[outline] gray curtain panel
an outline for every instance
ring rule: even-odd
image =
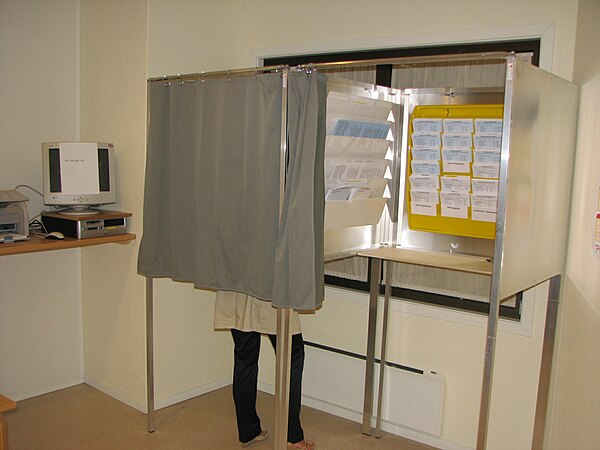
[[[288,104],[289,160],[282,218],[276,254],[275,283],[272,302],[275,307],[289,306],[301,310],[312,310],[321,305],[324,294],[324,155],[326,132],[326,114],[327,80],[326,75],[314,73],[309,76],[302,73],[293,73],[290,77],[288,92]]]
[[[319,140],[310,138],[310,132],[318,136],[325,123],[318,110],[320,103],[319,77],[302,75],[290,77],[290,92],[299,91],[299,96],[290,95],[290,112],[299,109],[310,125],[290,124],[290,129],[297,127],[302,136],[289,144],[290,163],[281,229],[279,223],[279,173],[282,82],[280,74],[214,79],[167,86],[158,82],[150,83],[148,91],[149,115],[144,205],[144,227],[138,259],[138,271],[141,275],[193,282],[196,287],[242,292],[270,302],[277,291],[276,306],[313,309],[322,301],[322,212],[315,214],[324,192],[307,174],[323,164],[322,150],[316,150]],[[294,292],[282,268],[277,266],[276,259],[289,262],[290,271],[302,267],[312,267],[308,279],[297,282],[308,287]],[[299,222],[287,220],[286,214],[292,218],[302,217]],[[319,279],[317,265],[321,254]],[[309,241],[295,242],[308,236]],[[320,220],[321,228],[313,225]],[[288,249],[296,253],[287,255]],[[298,148],[298,144],[310,146]]]

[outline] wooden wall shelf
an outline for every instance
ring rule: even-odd
[[[7,243],[0,244],[0,256],[59,250],[85,247],[110,243],[128,243],[136,238],[136,234],[126,233],[117,235],[97,237],[79,239],[66,237],[64,240],[47,239],[32,235],[26,240],[7,244]]]

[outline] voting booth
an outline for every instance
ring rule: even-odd
[[[303,81],[312,72],[327,68],[327,63],[291,69],[284,67],[246,69],[152,79],[157,107],[150,105],[149,131],[171,124],[158,106],[170,104],[165,94],[172,83],[183,103],[181,118],[188,118],[188,99],[208,96],[213,83],[216,95],[234,85],[230,77],[254,77],[266,86],[257,98],[269,93],[270,119],[264,121],[271,129],[273,151],[263,159],[280,156],[271,169],[274,187],[267,190],[274,206],[279,201],[279,220],[276,205],[267,212],[274,229],[282,233],[276,245],[298,234],[277,225],[292,223],[295,188],[313,213],[306,228],[311,230],[311,242],[318,251],[322,241],[323,261],[341,261],[358,256],[369,260],[371,286],[362,433],[371,434],[377,312],[380,287],[386,286],[380,356],[384,363],[391,276],[399,266],[437,270],[458,276],[467,290],[473,276],[485,279],[489,288],[483,295],[490,305],[486,341],[482,348],[485,353],[477,448],[485,448],[499,309],[499,304],[515,294],[550,280],[548,310],[534,432],[534,446],[542,442],[560,277],[564,272],[578,102],[578,87],[508,54],[472,57],[472,64],[485,63],[491,58],[505,65],[504,84],[495,88],[394,89],[327,76],[325,107],[319,90],[324,76],[312,87]],[[286,372],[289,368],[289,312],[294,303],[279,304],[277,375],[276,443],[285,444]],[[174,274],[166,270],[140,265],[147,278],[148,407],[149,429],[153,430],[152,305],[152,278]],[[145,259],[154,265],[166,251],[151,249],[148,243],[165,246],[163,238],[152,242],[146,236]],[[314,97],[312,115],[306,116],[297,106]],[[163,218],[149,214],[144,223],[145,233]],[[400,64],[419,68],[423,58],[405,58]],[[189,249],[177,250],[175,238],[168,248],[172,259]],[[311,173],[303,173],[300,162],[300,156],[310,163]],[[301,135],[303,152],[287,154],[300,141]],[[153,139],[160,144],[153,156],[162,159],[162,140]],[[422,289],[436,292],[436,278]],[[377,411],[376,436],[380,430],[381,413]],[[307,257],[318,265],[319,251]],[[411,282],[409,274],[399,272],[403,282]],[[384,369],[379,374],[380,400],[384,374]],[[161,182],[156,182],[156,192],[164,192]],[[192,88],[198,91],[194,97],[184,91]],[[196,273],[178,279],[192,280]],[[321,228],[319,213],[325,209]],[[306,198],[307,190],[318,197]],[[215,240],[204,236],[208,246]],[[327,136],[321,140],[323,125]]]
[[[328,261],[345,261],[344,257],[358,255],[369,259],[371,291],[363,421],[363,433],[371,434],[371,412],[380,423],[380,412],[372,412],[377,300],[385,285],[384,314],[380,354],[384,362],[391,278],[402,285],[420,284],[420,290],[438,292],[438,279],[455,278],[464,288],[464,297],[468,299],[470,286],[484,284],[483,298],[490,303],[488,319],[477,448],[485,448],[499,311],[500,304],[514,295],[550,280],[545,335],[535,422],[533,447],[541,445],[561,275],[564,270],[575,145],[578,87],[508,54],[502,58],[506,66],[504,84],[495,88],[392,89],[352,82],[330,82],[328,101],[328,140],[341,140],[336,134],[353,126],[361,128],[360,120],[388,124],[386,166],[377,166],[373,157],[376,139],[368,134],[379,130],[379,140],[387,129],[373,126],[362,135],[355,130],[356,136],[371,138],[362,153],[341,144],[325,150],[326,192],[325,254]],[[380,194],[375,181],[360,176],[361,171],[378,178],[384,170],[384,204],[378,221],[374,220],[376,200]],[[345,169],[358,177],[359,187],[336,178],[342,156],[340,149],[345,149]],[[434,274],[423,287],[422,279],[412,282],[421,273]],[[379,386],[383,385],[383,371],[379,371]],[[368,194],[360,190],[360,186],[369,186]],[[382,394],[380,390],[377,403],[380,409]],[[362,108],[362,120],[356,117]],[[342,108],[347,116],[340,119]]]

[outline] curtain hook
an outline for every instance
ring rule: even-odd
[[[227,80],[227,82],[230,82],[231,81],[230,70],[231,69],[228,69]]]
[[[204,77],[205,71],[202,71],[201,74],[201,82],[204,83],[206,82],[204,81],[206,81]]]
[[[258,79],[258,68],[259,67],[255,66],[255,73],[254,75],[255,79]]]

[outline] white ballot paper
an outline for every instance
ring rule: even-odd
[[[483,134],[496,134],[500,135],[502,132],[502,123],[503,123],[502,119],[475,119],[475,132]]]
[[[471,162],[473,157],[472,152],[470,148],[442,148],[442,156],[444,161],[457,162]]]
[[[413,148],[411,151],[413,160],[419,160],[440,161],[440,150],[437,146],[433,148]]]
[[[470,134],[447,134],[442,134],[442,139],[443,147],[447,149],[451,148],[456,149],[460,149],[471,148],[473,144],[472,135]]]
[[[393,104],[391,102],[348,94],[335,91],[330,91],[327,98],[327,114],[336,114],[344,116],[349,116],[360,117],[371,120],[375,120],[386,121],[390,113]]]
[[[444,133],[451,134],[462,134],[473,133],[474,130],[473,119],[470,118],[466,119],[455,119],[447,118],[443,119],[443,123]]]
[[[325,179],[332,179],[366,180],[383,178],[389,163],[385,160],[381,160],[364,158],[326,158],[325,163]]]
[[[413,133],[411,136],[412,140],[412,144],[413,148],[422,148],[441,147],[441,135],[438,133]]]
[[[344,118],[339,118],[336,122],[330,134],[341,136],[346,136],[379,139],[386,139],[390,130],[390,125],[386,123],[370,122],[357,120],[353,120]]]
[[[451,173],[470,173],[470,162],[457,162],[443,161],[443,171]]]
[[[472,194],[478,194],[497,195],[498,191],[499,181],[492,179],[472,179],[471,183],[472,185]]]
[[[469,164],[472,160],[472,152],[470,148],[442,148],[443,168],[443,172],[465,173],[469,173],[471,169]]]
[[[473,208],[484,209],[482,210],[497,211],[497,194],[471,194],[471,204]]]
[[[358,156],[381,159],[385,158],[387,152],[391,142],[384,139],[374,139],[354,137],[330,135],[326,136],[325,151],[325,156],[330,157],[335,155],[354,156]]]
[[[497,202],[497,195],[491,194],[472,194],[471,198],[472,210],[472,220],[475,220],[487,222],[496,222]]]
[[[325,179],[325,198],[327,201],[348,200],[370,198],[378,198],[383,197],[387,187],[387,179],[365,180],[360,181],[344,179]]]
[[[473,163],[472,167],[473,171],[473,177],[480,178],[499,178],[500,166],[499,164],[491,164]]]
[[[468,208],[470,204],[470,197],[468,193],[449,193],[441,192],[441,215],[447,217],[461,218],[464,219],[468,218]]]
[[[435,161],[418,161],[412,160],[411,165],[412,173],[416,174],[431,175],[440,175],[440,167],[439,162]]]
[[[352,186],[340,186],[342,187],[337,187],[329,190],[326,194],[325,199],[329,201],[344,200],[348,200],[352,191]]]
[[[501,136],[497,135],[475,134],[473,136],[474,144],[475,148],[482,149],[492,149],[501,150]]]
[[[471,186],[471,178],[468,176],[442,176],[441,178],[442,192],[447,193],[453,192],[458,193],[469,193]]]
[[[413,174],[409,178],[410,186],[412,190],[436,191],[439,190],[439,176]]]
[[[414,118],[412,121],[414,133],[442,133],[442,119],[430,118]]]
[[[439,196],[438,191],[426,191],[410,190],[411,204],[411,213],[414,214],[433,216],[437,216],[437,205],[439,202]]]
[[[501,159],[501,154],[500,150],[488,150],[474,149],[474,160],[476,163],[489,164],[499,164]]]
[[[496,211],[492,211],[482,210],[476,208],[472,208],[472,220],[478,221],[489,222],[496,222]]]
[[[352,189],[349,198],[349,200],[361,199],[365,199],[370,198],[371,194],[373,190],[371,187],[365,186],[364,187],[360,187]]]

